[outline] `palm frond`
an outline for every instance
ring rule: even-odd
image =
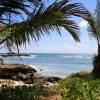
[[[90,36],[94,37],[97,41],[99,44],[100,38],[100,0],[97,0],[97,4],[95,12],[95,15],[92,20],[93,20],[91,23],[93,27],[89,27],[88,31],[89,31]]]
[[[21,45],[21,44],[25,44],[30,41],[30,38],[37,42],[40,38],[46,34],[50,34],[50,31],[56,31],[61,35],[60,29],[61,30],[63,28],[71,34],[73,38],[77,41],[79,41],[79,27],[72,19],[71,21],[71,16],[76,16],[81,17],[88,21],[90,21],[91,17],[91,15],[88,11],[88,10],[83,7],[82,4],[74,3],[70,3],[69,0],[62,0],[59,2],[55,2],[51,5],[46,8],[42,5],[36,10],[34,11],[28,19],[29,20],[18,23],[13,24],[9,26],[6,27],[9,27],[2,32],[4,34],[6,34],[6,31],[11,29],[10,35],[6,37],[6,38],[2,40],[0,44],[5,42],[9,41],[10,46],[18,45],[17,46],[17,47]]]
[[[14,16],[18,16],[22,15],[22,13],[27,15],[28,17],[30,14],[32,10],[33,12],[34,7],[38,5],[40,5],[38,4],[42,1],[40,0],[0,0],[0,19],[1,17],[0,21],[4,23],[4,22],[8,23],[7,22],[9,19],[7,17],[10,12],[10,15],[14,14],[12,15]]]

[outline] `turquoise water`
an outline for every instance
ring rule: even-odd
[[[91,71],[92,69],[92,61],[93,55],[87,54],[49,54],[45,53],[47,54],[39,53],[40,54],[33,53],[35,54],[31,54],[31,56],[27,57],[21,57],[21,59],[17,57],[7,57],[3,58],[5,62],[24,64],[27,64],[32,66],[32,67],[37,69],[38,73],[39,74],[45,76],[51,76],[64,77],[72,73],[73,73],[81,71]]]

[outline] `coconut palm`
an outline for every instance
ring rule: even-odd
[[[95,12],[95,17],[94,15],[92,23],[93,27],[91,28],[90,26],[88,30],[91,36],[96,39],[98,47],[97,55],[94,57],[93,64],[94,66],[93,71],[92,71],[95,76],[100,76],[100,0],[97,0],[97,4]]]
[[[91,15],[89,12],[82,4],[78,3],[71,3],[70,0],[59,0],[61,1],[57,1],[45,8],[43,4],[41,4],[37,7],[36,5],[35,8],[27,18],[28,19],[20,22],[13,23],[9,25],[6,25],[1,31],[1,35],[6,36],[0,43],[0,44],[5,43],[7,44],[7,47],[12,47],[16,45],[18,49],[21,46],[19,45],[25,44],[30,42],[30,38],[31,38],[36,42],[43,36],[46,34],[50,34],[50,31],[57,31],[61,36],[61,31],[59,31],[63,28],[70,33],[73,38],[77,41],[79,41],[79,27],[74,21],[71,17],[74,16],[80,17],[90,22],[92,22]],[[91,25],[92,27],[92,24],[90,23]]]
[[[93,27],[91,28],[90,26],[88,29],[89,32],[92,37],[96,39],[98,47],[97,55],[100,55],[100,1],[98,0],[97,1],[97,6],[95,12],[95,16],[93,18],[93,23],[92,21]]]

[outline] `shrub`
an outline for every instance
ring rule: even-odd
[[[79,74],[72,75],[64,79],[59,82],[61,95],[62,95],[63,100],[100,100],[100,79],[93,79],[91,75],[87,74],[82,74],[82,75],[78,73]]]
[[[0,88],[0,100],[41,100],[41,96],[42,97],[48,96],[50,92],[49,93],[49,88],[45,87],[41,85],[27,86],[18,86],[14,87],[5,85],[2,85]]]

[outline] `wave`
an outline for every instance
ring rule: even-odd
[[[73,56],[62,56],[62,58],[79,58],[79,59],[84,57],[82,56],[75,56],[71,55]]]
[[[93,57],[87,56],[74,56],[75,58],[80,59],[91,59]]]
[[[43,70],[42,66],[32,65],[28,65],[31,67],[36,69],[38,73],[42,71],[43,71]]]
[[[66,56],[61,56],[61,57],[66,59],[67,58],[72,59],[76,58],[77,59],[91,59],[93,57],[87,56],[76,55],[72,56],[74,55],[70,56],[68,56],[64,55]]]
[[[73,56],[60,56],[63,58],[73,58]]]
[[[58,70],[56,69],[51,68],[49,67],[43,66],[29,65],[30,66],[33,68],[35,68],[37,70],[37,74],[36,75],[44,76],[48,77],[52,76],[57,77],[64,78],[66,75],[62,73],[63,71],[64,70],[60,71],[59,72],[59,68]]]
[[[36,58],[38,56],[36,55],[31,55],[32,58]]]
[[[34,58],[34,59],[38,56],[36,55],[31,55],[29,56],[21,56],[21,58]]]
[[[86,59],[92,59],[92,57],[86,57]]]
[[[80,68],[74,67],[76,68],[72,67],[74,68],[69,68],[67,67],[66,71],[65,68],[61,68],[60,66],[60,68],[56,68],[48,66],[44,66],[38,65],[26,64],[29,66],[37,70],[37,73],[34,75],[47,76],[53,76],[57,77],[55,76],[59,77],[63,78],[63,77],[67,76],[72,73],[81,71],[86,70],[88,70],[88,69],[81,68],[80,66]],[[90,71],[90,68],[89,70]]]
[[[82,56],[74,56],[74,58],[80,58],[78,59],[83,58],[85,57]]]

